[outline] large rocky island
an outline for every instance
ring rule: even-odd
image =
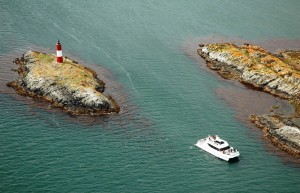
[[[225,79],[235,79],[248,86],[288,100],[295,106],[295,113],[292,115],[280,115],[273,113],[262,115],[258,115],[254,114],[250,116],[251,121],[258,127],[261,128],[267,138],[275,145],[296,157],[300,157],[300,133],[299,124],[292,120],[299,118],[300,90],[300,51],[284,50],[274,54],[260,47],[252,45],[246,44],[239,46],[229,43],[215,43],[217,44],[199,45],[198,54],[203,58],[204,58],[209,68],[216,71]]]
[[[14,62],[19,65],[17,71],[19,75],[16,80],[7,84],[7,86],[14,88],[18,93],[18,94],[44,100],[50,102],[53,107],[60,108],[69,113],[77,115],[82,114],[102,115],[103,114],[118,113],[120,108],[114,100],[110,96],[106,96],[103,94],[105,87],[105,83],[97,78],[97,74],[91,69],[83,66],[65,57],[63,63],[58,63],[55,61],[56,57],[55,55],[48,54],[35,51],[29,51],[20,58],[16,58]]]

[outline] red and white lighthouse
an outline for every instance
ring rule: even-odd
[[[57,59],[57,63],[63,63],[62,51],[62,47],[59,41],[59,39],[56,45]]]

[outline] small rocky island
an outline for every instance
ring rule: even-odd
[[[292,120],[300,117],[299,109],[300,105],[300,51],[288,50],[279,51],[278,53],[273,54],[262,48],[257,46],[246,44],[239,46],[229,43],[215,43],[217,44],[199,45],[198,54],[203,58],[204,58],[209,68],[216,71],[225,79],[235,79],[248,86],[288,100],[295,106],[295,113],[292,115],[280,115],[273,113],[262,115],[251,115],[250,119],[257,127],[261,128],[267,138],[275,145],[294,156],[300,158],[300,133],[299,124]]]
[[[104,96],[105,83],[97,78],[97,74],[93,70],[65,57],[63,63],[58,63],[55,61],[56,57],[55,55],[48,54],[35,51],[28,51],[23,57],[15,59],[14,63],[19,65],[17,71],[19,75],[16,80],[7,84],[7,86],[13,88],[21,95],[44,100],[50,102],[53,107],[60,108],[71,114],[78,115],[82,114],[99,115],[105,114],[118,113],[120,109],[118,105],[111,96]]]

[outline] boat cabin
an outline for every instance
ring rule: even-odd
[[[234,159],[238,159],[238,158],[240,154],[238,150],[229,145],[227,141],[223,140],[219,137],[216,135],[211,136],[209,135],[208,137],[201,139],[199,139],[195,145],[200,148],[217,157],[224,160],[229,161],[233,161]]]
[[[208,145],[212,148],[218,151],[224,151],[230,149],[230,148],[229,144],[225,141],[221,139],[216,135],[217,136],[208,136]]]

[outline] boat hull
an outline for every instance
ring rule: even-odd
[[[239,152],[223,153],[225,152],[218,151],[214,149],[211,148],[208,144],[206,138],[204,139],[198,140],[196,144],[194,145],[213,155],[223,160],[230,162],[234,162],[238,160],[240,155]]]

